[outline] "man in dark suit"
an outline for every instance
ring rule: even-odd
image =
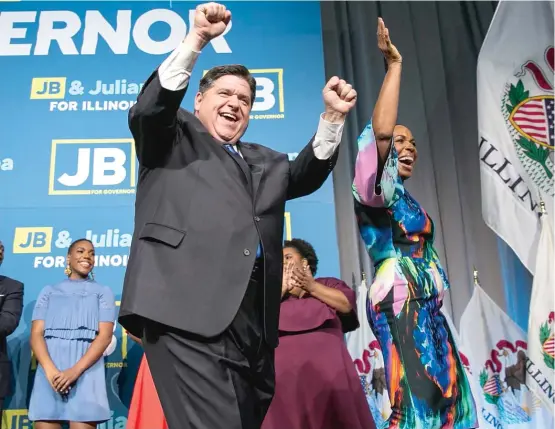
[[[23,307],[23,283],[0,274],[0,416],[1,418],[4,405],[4,399],[11,394],[11,363],[8,355],[7,342],[7,337],[14,332],[19,324]],[[0,267],[4,259],[4,245],[0,240]]]
[[[325,181],[335,164],[345,116],[356,102],[356,92],[345,82],[334,76],[323,89],[325,109],[315,135],[294,161],[289,161],[288,156],[257,144],[245,143],[240,140],[247,128],[256,90],[256,82],[244,66],[237,65],[214,67],[202,78],[192,114],[180,108],[194,64],[202,48],[212,39],[222,34],[232,16],[223,5],[210,3],[197,7],[193,27],[183,42],[148,79],[129,115],[129,126],[134,137],[140,169],[136,200],[134,237],[125,278],[119,321],[129,332],[142,338],[146,355],[170,429],[252,429],[260,427],[274,393],[274,350],[278,342],[278,325],[282,275],[282,243],[286,200],[305,196],[317,190]]]

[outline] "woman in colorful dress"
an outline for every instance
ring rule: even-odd
[[[131,403],[128,414],[126,429],[168,429],[168,425],[166,421],[153,379],[145,355],[143,354],[134,387]],[[142,346],[142,340],[129,333],[126,333],[130,338]]]
[[[371,413],[352,359],[344,342],[344,333],[355,330],[359,325],[356,311],[355,292],[341,280],[334,278],[313,278],[317,270],[318,259],[313,247],[304,240],[294,239],[284,243],[284,278],[282,290],[282,303],[280,309],[279,332],[280,341],[275,354],[275,393],[261,429],[376,429]]]
[[[389,396],[392,403],[392,413],[382,427],[404,429],[464,429],[478,427],[475,403],[457,350],[445,318],[440,311],[444,294],[449,285],[434,246],[434,225],[427,213],[404,187],[404,181],[411,177],[417,157],[416,141],[408,128],[396,124],[401,78],[402,57],[390,40],[388,30],[380,18],[378,24],[378,46],[385,56],[388,68],[371,120],[358,139],[359,152],[356,160],[353,192],[360,231],[375,268],[375,276],[369,292],[367,312],[369,323],[380,344],[384,357]]]
[[[70,244],[67,256],[66,279],[55,285],[44,287],[37,300],[32,318],[31,339],[31,348],[39,363],[30,400],[29,419],[35,422],[34,429],[61,429],[62,423],[69,422],[71,429],[95,429],[98,423],[109,420],[111,416],[107,395],[103,354],[111,342],[115,318],[115,300],[111,289],[94,282],[92,272],[95,261],[94,247],[89,240],[81,239]]]

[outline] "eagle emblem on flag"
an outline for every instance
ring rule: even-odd
[[[540,406],[539,400],[536,399],[531,409],[526,406],[526,397],[529,391],[525,383],[526,374],[527,346],[526,342],[518,340],[514,343],[507,340],[500,340],[496,345],[495,349],[491,350],[490,356],[479,376],[480,385],[482,388],[485,401],[490,404],[496,406],[500,418],[504,425],[524,423],[532,421],[531,417]]]
[[[361,381],[362,386],[373,417],[377,428],[380,427],[387,419],[391,413],[391,409],[387,387],[383,356],[378,340],[373,339],[363,351],[361,357],[353,360]]]
[[[546,74],[540,65],[533,61],[527,61],[519,67],[515,74],[517,81],[507,83],[502,99],[502,111],[516,150],[517,154],[522,166],[532,181],[545,193],[550,196],[554,196],[554,183],[553,179],[555,162],[554,155],[555,140],[554,119],[554,94],[553,83],[549,79],[553,79],[554,61],[554,49],[551,45],[545,50],[544,59],[551,73]]]

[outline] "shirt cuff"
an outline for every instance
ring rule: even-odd
[[[194,51],[184,40],[161,65],[158,70],[158,74],[161,86],[166,89],[172,91],[178,91],[184,89],[187,85],[193,69],[200,52]]]
[[[340,123],[332,123],[324,120],[323,115],[325,114],[321,114],[317,132],[313,142],[313,148],[316,158],[323,160],[329,159],[333,155],[341,141],[344,126],[344,122]]]

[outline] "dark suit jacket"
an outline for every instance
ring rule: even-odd
[[[0,398],[4,398],[11,394],[11,366],[8,354],[6,338],[13,333],[19,324],[23,307],[23,283],[5,276],[0,276],[0,372]]]
[[[290,162],[287,155],[257,144],[238,143],[248,167],[240,162],[217,142],[194,115],[180,108],[186,90],[170,91],[162,88],[156,70],[147,81],[129,115],[129,125],[134,138],[140,168],[135,207],[135,230],[125,277],[119,322],[135,336],[142,336],[142,317],[205,337],[217,336],[230,325],[239,307],[247,287],[260,239],[264,253],[264,328],[266,341],[271,346],[276,346],[281,291],[284,214],[286,200],[304,196],[316,191],[328,177],[337,159],[337,151],[328,161],[315,158],[311,140],[294,161]]]

